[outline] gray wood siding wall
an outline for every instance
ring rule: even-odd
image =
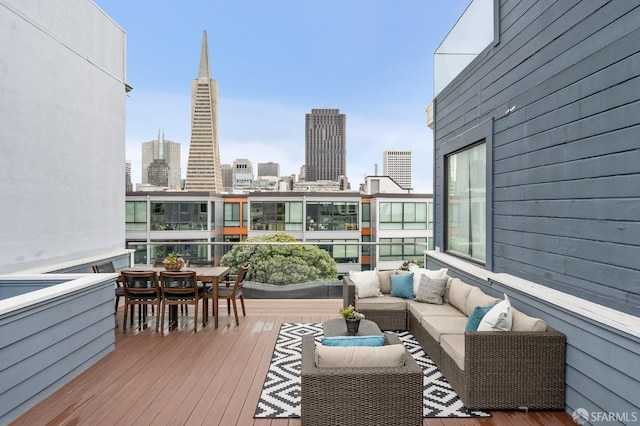
[[[640,5],[634,1],[525,1],[500,1],[499,44],[489,47],[435,99],[436,181],[436,246],[444,248],[444,157],[449,151],[448,142],[489,119],[493,120],[492,204],[487,208],[493,225],[487,249],[493,253],[486,265],[495,272],[506,272],[637,316],[640,309],[640,109]]]
[[[113,305],[114,301],[113,278],[106,278],[82,289],[38,302],[23,308],[0,315],[0,424],[6,424],[33,406],[96,362],[114,349],[115,343]]]
[[[445,156],[483,136],[477,129],[492,123],[487,182],[487,271],[510,274],[639,317],[640,313],[640,2],[620,0],[557,1],[499,0],[499,41],[486,49],[434,100],[435,247],[445,248]],[[428,265],[432,270],[441,266],[495,295],[496,291],[509,293],[517,309],[542,319],[567,335],[566,405],[568,413],[575,409],[640,416],[640,339],[544,300],[514,291],[506,283],[488,282],[451,269],[450,265],[431,260]]]

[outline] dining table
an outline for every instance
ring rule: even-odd
[[[211,284],[212,288],[213,310],[214,324],[214,328],[218,328],[218,314],[219,310],[218,301],[219,285],[220,281],[229,275],[230,269],[229,267],[219,266],[192,266],[181,269],[180,272],[187,271],[196,271],[197,280],[205,284]],[[149,266],[145,266],[143,267],[134,267],[126,269],[126,271],[147,271],[154,270],[160,278],[160,272],[166,271],[169,272],[173,272],[166,269],[162,266],[155,267]],[[206,324],[208,313],[203,311],[203,325]],[[203,301],[203,306],[207,306]]]

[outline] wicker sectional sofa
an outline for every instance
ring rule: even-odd
[[[465,331],[468,318],[476,306],[494,305],[501,301],[484,293],[480,288],[448,276],[442,304],[425,303],[390,296],[390,285],[387,281],[391,275],[409,273],[405,271],[378,271],[382,296],[359,299],[355,297],[357,287],[347,274],[343,279],[343,302],[345,306],[352,305],[369,319],[377,323],[382,330],[410,330],[453,387],[468,409],[564,409],[565,363],[565,335],[549,327],[540,319],[531,317],[512,308],[513,317],[511,331]]]

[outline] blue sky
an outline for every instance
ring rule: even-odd
[[[218,81],[218,133],[221,161],[230,164],[237,158],[249,158],[257,173],[257,163],[272,161],[280,163],[282,175],[297,174],[304,163],[304,116],[315,108],[336,108],[347,115],[347,172],[352,188],[356,190],[366,175],[383,172],[383,151],[391,148],[412,150],[413,182],[415,192],[432,193],[432,132],[426,125],[425,109],[433,97],[433,53],[468,5],[469,0],[262,0],[93,0],[96,4],[127,32],[127,82],[134,88],[127,100],[126,135],[127,157],[132,163],[133,184],[140,182],[141,143],[155,139],[162,128],[166,139],[181,143],[182,173],[185,177],[190,137],[190,111],[191,83],[197,76],[203,30],[207,31],[212,78]]]

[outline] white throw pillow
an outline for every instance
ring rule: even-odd
[[[420,268],[414,264],[410,264],[409,267],[409,271],[414,273],[413,282],[413,290],[414,294],[418,293],[421,277],[423,275],[425,275],[432,279],[439,279],[447,277],[448,268],[443,268],[439,270],[431,270],[424,268]]]
[[[513,313],[508,296],[505,293],[504,300],[498,303],[489,311],[485,315],[482,319],[476,331],[510,331],[512,326],[512,321]]]
[[[382,296],[378,276],[375,270],[371,271],[359,271],[351,270],[349,276],[355,285],[355,297],[359,299]]]

